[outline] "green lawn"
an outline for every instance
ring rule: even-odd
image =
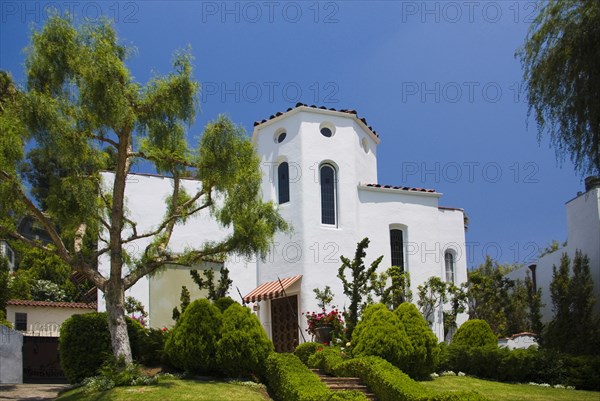
[[[438,391],[445,391],[474,390],[484,395],[491,401],[587,401],[600,401],[600,392],[583,391],[551,388],[546,388],[524,384],[510,384],[478,379],[473,377],[443,376],[430,381],[424,381],[419,383],[430,389]]]
[[[215,381],[168,380],[164,379],[158,385],[150,386],[128,387],[119,387],[103,393],[85,394],[81,388],[66,392],[56,399],[56,401],[159,401],[171,400],[218,401],[260,401],[271,400],[264,390],[257,389],[242,385]]]

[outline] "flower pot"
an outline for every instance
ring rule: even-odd
[[[326,326],[322,326],[315,329],[315,338],[316,342],[323,343],[330,343],[332,339],[333,330],[333,326],[329,325],[324,325]]]

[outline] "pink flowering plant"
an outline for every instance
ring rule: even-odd
[[[307,321],[308,325],[307,332],[315,337],[317,328],[322,327],[331,326],[335,332],[342,331],[344,324],[342,317],[342,313],[336,308],[328,312],[324,309],[320,312],[308,312],[305,314]]]
[[[333,298],[333,294],[329,286],[326,286],[324,290],[317,289],[312,289],[316,296],[318,306],[322,310],[319,312],[310,312],[302,313],[306,316],[308,327],[306,331],[313,336],[316,336],[318,327],[331,327],[333,330],[333,337],[338,338],[342,336],[344,331],[344,322],[342,318],[342,314],[336,307],[331,305]],[[330,309],[328,313],[327,309]]]

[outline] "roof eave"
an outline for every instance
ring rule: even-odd
[[[315,108],[307,106],[298,106],[275,117],[264,122],[257,124],[254,128],[252,138],[253,142],[256,142],[256,138],[258,134],[258,131],[272,124],[294,115],[300,112],[310,112],[339,117],[352,118],[364,131],[368,133],[372,140],[378,145],[381,141],[377,135],[355,114],[345,112],[326,109]]]
[[[438,192],[431,192],[414,190],[410,190],[390,188],[376,187],[359,184],[357,189],[378,192],[382,192],[398,194],[402,194],[416,196],[423,196],[436,198],[440,198],[443,194]]]

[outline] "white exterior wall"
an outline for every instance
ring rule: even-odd
[[[531,335],[516,335],[509,338],[502,338],[498,340],[498,347],[506,347],[511,350],[516,349],[526,349],[532,346],[537,347],[539,345],[535,336]]]
[[[0,257],[5,257],[8,261],[9,271],[12,272],[14,271],[15,257],[14,251],[12,249],[5,240],[0,240]]]
[[[126,189],[126,205],[130,219],[138,223],[137,229],[139,234],[150,231],[158,226],[164,217],[166,209],[165,199],[172,193],[172,180],[166,177],[147,175],[131,174],[128,179]],[[197,287],[189,275],[181,275],[179,269],[165,281],[165,275],[169,274],[167,270],[152,277],[145,276],[126,292],[126,296],[133,296],[145,306],[146,311],[158,321],[148,321],[151,327],[171,326],[175,323],[164,310],[169,307],[162,301],[172,299],[178,300],[171,307],[179,306],[179,299],[182,285],[186,286],[193,295],[197,295]],[[185,225],[176,225],[169,248],[174,252],[181,252],[187,247],[198,247],[208,240],[217,241],[225,237],[231,231],[220,226],[210,215],[209,211],[206,209],[189,219]],[[232,260],[227,262],[227,267],[234,271],[237,279],[235,285],[244,293],[251,291],[256,285],[256,272],[254,263],[249,264],[232,256]],[[133,256],[140,256],[152,238],[144,238],[128,244],[125,249]],[[160,288],[159,294],[153,299],[154,303],[162,303],[160,313],[150,311],[150,284],[152,280],[156,281],[154,288]],[[183,179],[180,184],[190,194],[195,193],[201,184],[197,180]],[[109,255],[105,254],[99,260],[99,271],[108,276],[110,269]],[[106,172],[102,174],[104,185],[108,189],[114,178],[113,173]],[[104,296],[100,293],[98,300],[98,309],[102,311],[106,310]],[[104,245],[100,241],[99,246]]]
[[[16,327],[16,322],[15,313],[27,313],[27,331],[22,333],[26,335],[59,336],[60,332],[60,328],[64,321],[73,315],[78,314],[92,313],[94,309],[84,308],[46,307],[36,306],[14,305],[6,305],[7,315],[7,320],[12,323],[13,327]]]
[[[371,241],[364,261],[367,265],[383,254],[380,272],[391,266],[390,225],[399,224],[404,227],[406,268],[410,273],[415,303],[417,287],[431,276],[445,277],[443,252],[451,247],[456,255],[456,285],[466,281],[466,266],[463,211],[438,209],[438,199],[442,194],[400,190],[389,190],[365,187],[377,183],[376,147],[379,141],[355,116],[346,113],[300,107],[260,125],[254,130],[253,139],[262,163],[263,175],[262,192],[264,200],[278,202],[277,167],[283,160],[289,163],[290,201],[279,206],[280,213],[292,226],[292,233],[275,235],[273,249],[264,260],[243,261],[232,258],[226,262],[233,282],[232,298],[238,299],[236,285],[244,296],[262,283],[301,274],[303,278],[286,291],[286,295],[298,295],[298,317],[302,332],[307,326],[301,312],[316,311],[318,307],[312,290],[329,285],[335,295],[334,304],[341,308],[347,305],[341,282],[337,277],[341,254],[352,260],[358,242],[367,236]],[[127,203],[132,219],[138,222],[138,232],[147,231],[158,224],[165,210],[164,200],[171,189],[171,181],[166,178],[133,174],[126,189]],[[173,252],[182,251],[184,246],[199,246],[204,239],[218,240],[228,233],[205,212],[200,216],[176,227],[171,243]],[[335,226],[321,224],[321,197],[319,179],[319,165],[329,163],[335,167],[337,176],[337,222]],[[128,293],[141,301],[153,317],[149,278],[143,278]],[[187,285],[167,271],[161,280],[162,286],[172,282],[171,302],[179,297],[181,285],[195,286],[190,279]],[[258,303],[258,314],[269,334],[271,325],[270,300]],[[444,338],[440,311],[433,328],[439,339]],[[132,244],[129,252],[138,253],[149,243],[149,239]],[[324,124],[334,128],[334,135],[328,138],[320,135],[320,127]],[[190,193],[201,184],[196,181],[185,179],[184,184]],[[100,271],[108,272],[108,258],[100,260]],[[283,129],[286,133],[286,139],[279,144],[276,138]],[[164,325],[154,318],[149,321],[152,327]],[[112,174],[104,173],[105,182],[111,181]],[[163,315],[169,307],[162,305]],[[466,317],[459,316],[459,325]]]
[[[300,313],[318,310],[312,289],[329,285],[335,295],[334,304],[341,308],[348,306],[341,282],[337,277],[341,254],[352,260],[358,242],[367,236],[371,241],[364,264],[369,264],[380,255],[384,255],[380,272],[391,266],[389,227],[394,224],[402,225],[405,230],[405,248],[406,268],[411,274],[411,287],[415,296],[417,287],[432,276],[445,277],[443,252],[450,246],[456,253],[456,284],[466,281],[464,216],[461,210],[438,210],[439,194],[365,187],[364,184],[377,183],[376,156],[377,141],[350,116],[316,110],[312,112],[300,111],[287,118],[279,117],[258,127],[254,134],[254,139],[268,179],[263,182],[263,194],[267,200],[277,201],[277,165],[286,160],[290,168],[290,202],[280,205],[280,212],[294,227],[292,236],[276,235],[274,250],[266,262],[259,264],[258,273],[261,283],[299,274],[303,276],[300,285],[299,304],[300,326],[303,331],[307,325]],[[319,176],[319,166],[327,162],[337,169],[337,226],[321,225],[321,206]],[[320,135],[320,128],[324,123],[336,126],[334,135],[328,138]],[[261,305],[261,319],[270,326],[269,302],[263,301]],[[440,310],[433,327],[439,339],[444,338]],[[276,136],[284,128],[287,135],[283,143],[277,143]],[[366,153],[361,145],[365,137],[370,148]],[[459,324],[466,320],[466,316],[459,316]]]
[[[550,285],[552,278],[554,265],[558,268],[562,254],[566,252],[571,260],[571,269],[576,250],[588,255],[590,271],[594,282],[594,291],[596,299],[596,313],[600,313],[600,188],[594,188],[580,195],[566,203],[566,215],[568,234],[567,245],[558,250],[543,256],[537,261],[536,274],[536,284],[542,291],[542,322],[547,323],[553,318],[552,303],[550,292]],[[525,279],[528,268],[524,267],[511,273],[507,276],[512,279]]]

